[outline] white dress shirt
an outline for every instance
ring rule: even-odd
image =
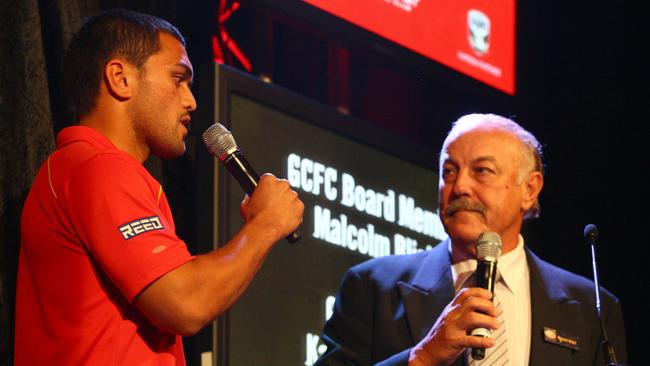
[[[498,261],[497,268],[497,281],[495,285],[496,296],[500,299],[502,308],[504,312],[507,331],[510,365],[528,365],[529,359],[531,335],[531,311],[530,278],[524,247],[524,238],[520,235],[518,244],[513,250],[501,256]],[[455,291],[458,292],[477,267],[477,259],[471,259],[451,265],[452,278],[454,282]],[[452,249],[450,244],[450,254]]]

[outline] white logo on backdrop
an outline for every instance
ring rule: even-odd
[[[480,11],[475,9],[470,9],[467,14],[468,36],[469,43],[473,50],[480,55],[484,55],[488,52],[490,45],[490,35],[491,23],[487,15]]]
[[[420,1],[421,0],[384,0],[388,3],[404,11],[409,12],[410,12],[417,7]]]

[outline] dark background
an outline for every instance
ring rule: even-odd
[[[649,15],[640,4],[600,1],[530,0],[517,4],[517,80],[515,96],[508,96],[434,63],[411,58],[408,54],[338,26],[331,30],[258,2],[246,1],[225,24],[225,28],[252,62],[252,74],[269,76],[273,82],[364,119],[413,142],[438,149],[451,122],[467,112],[492,112],[512,117],[536,135],[546,148],[546,184],[541,197],[542,216],[525,227],[526,241],[543,259],[591,278],[591,261],[581,233],[586,223],[595,223],[600,229],[599,251],[601,284],[621,298],[626,322],[629,360],[632,365],[650,365],[645,327],[650,326],[648,312],[647,235],[648,145],[645,138],[650,120]],[[131,1],[63,1],[11,0],[0,3],[0,139],[0,277],[0,362],[11,364],[15,278],[19,238],[20,209],[37,168],[52,149],[55,133],[73,122],[61,96],[57,68],[67,41],[85,16],[109,7],[124,7],[162,16],[178,26],[188,39],[188,52],[195,66],[212,60],[210,36],[216,33],[218,2],[169,0]],[[181,181],[176,178],[184,158],[171,162],[153,161],[147,164],[161,177],[173,201]],[[179,225],[179,235],[188,235],[183,225]]]

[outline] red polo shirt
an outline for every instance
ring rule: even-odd
[[[90,127],[77,126],[64,129],[57,137],[57,148],[40,168],[24,206],[21,221],[21,244],[18,270],[15,341],[15,365],[185,365],[181,337],[157,329],[130,303],[144,288],[166,273],[180,266],[192,258],[183,242],[176,236],[171,212],[161,186],[138,161],[115,147],[106,137]]]

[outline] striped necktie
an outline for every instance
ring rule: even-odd
[[[501,326],[490,335],[496,342],[495,346],[486,349],[484,360],[474,360],[471,356],[471,349],[467,349],[465,353],[466,359],[466,364],[469,366],[501,366],[509,364],[507,334],[506,330],[507,326],[499,298],[495,294],[494,301],[497,315],[497,319]]]

